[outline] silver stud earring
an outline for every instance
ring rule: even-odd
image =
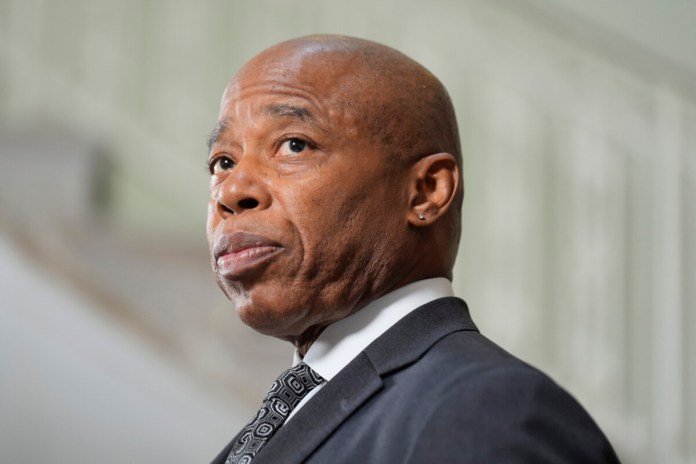
[[[421,221],[425,221],[426,218],[424,214],[422,213],[418,213],[418,217]]]

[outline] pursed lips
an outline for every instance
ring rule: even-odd
[[[265,237],[244,232],[236,232],[234,233],[220,237],[214,247],[213,251],[218,272],[225,277],[233,277],[240,276],[255,269],[277,253],[281,251],[282,247],[277,243]]]

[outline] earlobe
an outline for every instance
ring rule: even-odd
[[[437,221],[450,207],[458,191],[460,180],[459,167],[454,156],[448,153],[438,153],[421,158],[412,168],[411,201],[408,217],[409,223],[416,227],[426,227]]]

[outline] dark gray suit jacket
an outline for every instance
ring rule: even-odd
[[[254,458],[254,464],[331,463],[612,463],[619,462],[608,441],[584,409],[567,393],[544,374],[515,358],[480,334],[470,317],[465,303],[457,298],[442,298],[422,306],[401,320],[369,346],[330,381],[276,434]],[[223,464],[231,447],[230,443],[212,463]]]

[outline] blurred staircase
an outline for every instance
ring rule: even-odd
[[[183,239],[174,232],[170,236],[146,234],[126,230],[111,218],[112,205],[109,186],[117,170],[100,141],[58,130],[40,131],[15,131],[0,134],[0,232],[28,261],[48,271],[51,278],[87,298],[95,312],[135,334],[154,349],[166,355],[190,376],[249,405],[249,412],[253,411],[266,385],[291,362],[291,345],[261,336],[239,322],[230,303],[216,287],[210,268],[202,223],[200,240]],[[245,377],[261,379],[264,388],[240,380],[239,372],[246,372]]]

